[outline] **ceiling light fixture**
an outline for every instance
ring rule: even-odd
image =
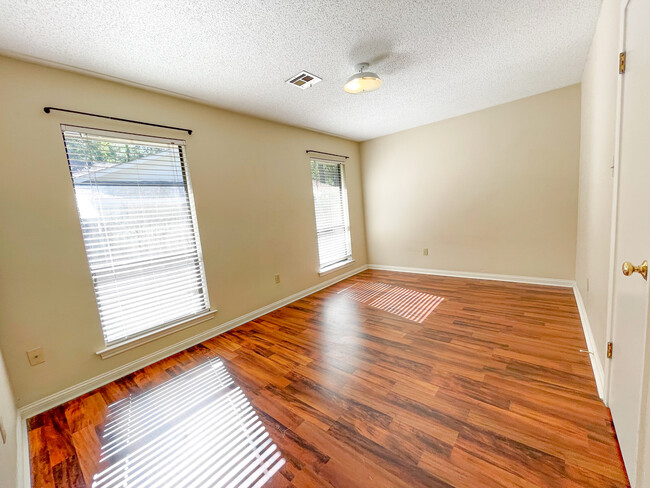
[[[356,73],[349,77],[343,89],[348,93],[355,94],[377,90],[382,85],[382,80],[376,73],[363,71],[369,67],[369,63],[361,63],[354,66],[357,73]]]

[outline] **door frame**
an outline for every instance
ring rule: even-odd
[[[617,80],[616,106],[613,165],[613,174],[610,231],[609,267],[608,278],[606,336],[606,342],[612,342],[613,337],[614,323],[615,276],[618,271],[618,265],[616,261],[619,199],[621,146],[623,101],[624,96],[623,89],[623,76],[619,74]],[[626,13],[630,0],[620,0],[619,17],[619,52],[624,52],[626,43]],[[611,362],[605,358],[604,375],[603,401],[605,405],[609,405],[611,371]]]
[[[613,163],[613,172],[610,235],[609,266],[607,301],[606,342],[612,342],[614,335],[614,304],[616,292],[615,281],[616,273],[620,273],[620,264],[616,261],[617,249],[617,236],[619,213],[621,147],[624,100],[624,75],[619,74],[617,81],[615,132]],[[650,482],[650,468],[644,468],[645,464],[650,464],[650,420],[644,421],[644,412],[650,414],[650,350],[648,346],[649,336],[644,347],[643,368],[641,375],[641,399],[639,425],[640,430],[636,448],[637,452],[637,475],[636,480],[629,480],[635,486],[643,486],[644,480]],[[627,9],[630,3],[645,0],[620,0],[619,13],[619,52],[626,52],[627,16]],[[608,407],[610,397],[612,366],[612,362],[605,359],[604,372],[603,401]],[[646,318],[646,327],[650,326],[650,306]],[[650,295],[647,300],[650,304]]]

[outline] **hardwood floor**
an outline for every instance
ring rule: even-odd
[[[578,351],[586,347],[572,289],[376,271],[367,271],[125,377],[29,420],[28,425],[33,487],[212,486],[247,486],[268,482],[265,486],[412,487],[628,487],[608,409],[600,402],[587,355]]]

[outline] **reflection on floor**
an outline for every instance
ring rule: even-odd
[[[586,347],[572,290],[568,288],[374,271],[364,272],[108,384],[27,421],[33,488],[203,487],[265,484],[264,488],[316,487],[421,488],[598,487],[621,488],[629,486],[607,408],[599,400],[588,356],[579,351]]]
[[[110,462],[110,466],[94,476],[93,488],[136,487],[229,486],[238,487],[261,486],[283,465],[284,461],[242,390],[236,386],[220,359],[210,359],[205,363],[181,374],[144,393],[133,395],[109,405],[102,442],[100,463]]]
[[[379,282],[369,281],[352,285],[339,293],[349,297],[360,302],[418,323],[422,323],[437,306],[442,302],[444,298],[415,290]]]

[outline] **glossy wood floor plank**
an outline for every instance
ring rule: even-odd
[[[586,348],[572,289],[375,271],[366,271],[28,420],[33,487],[217,486],[226,479],[232,486],[315,487],[624,487],[628,484],[608,409],[599,401],[588,356],[578,350]]]

